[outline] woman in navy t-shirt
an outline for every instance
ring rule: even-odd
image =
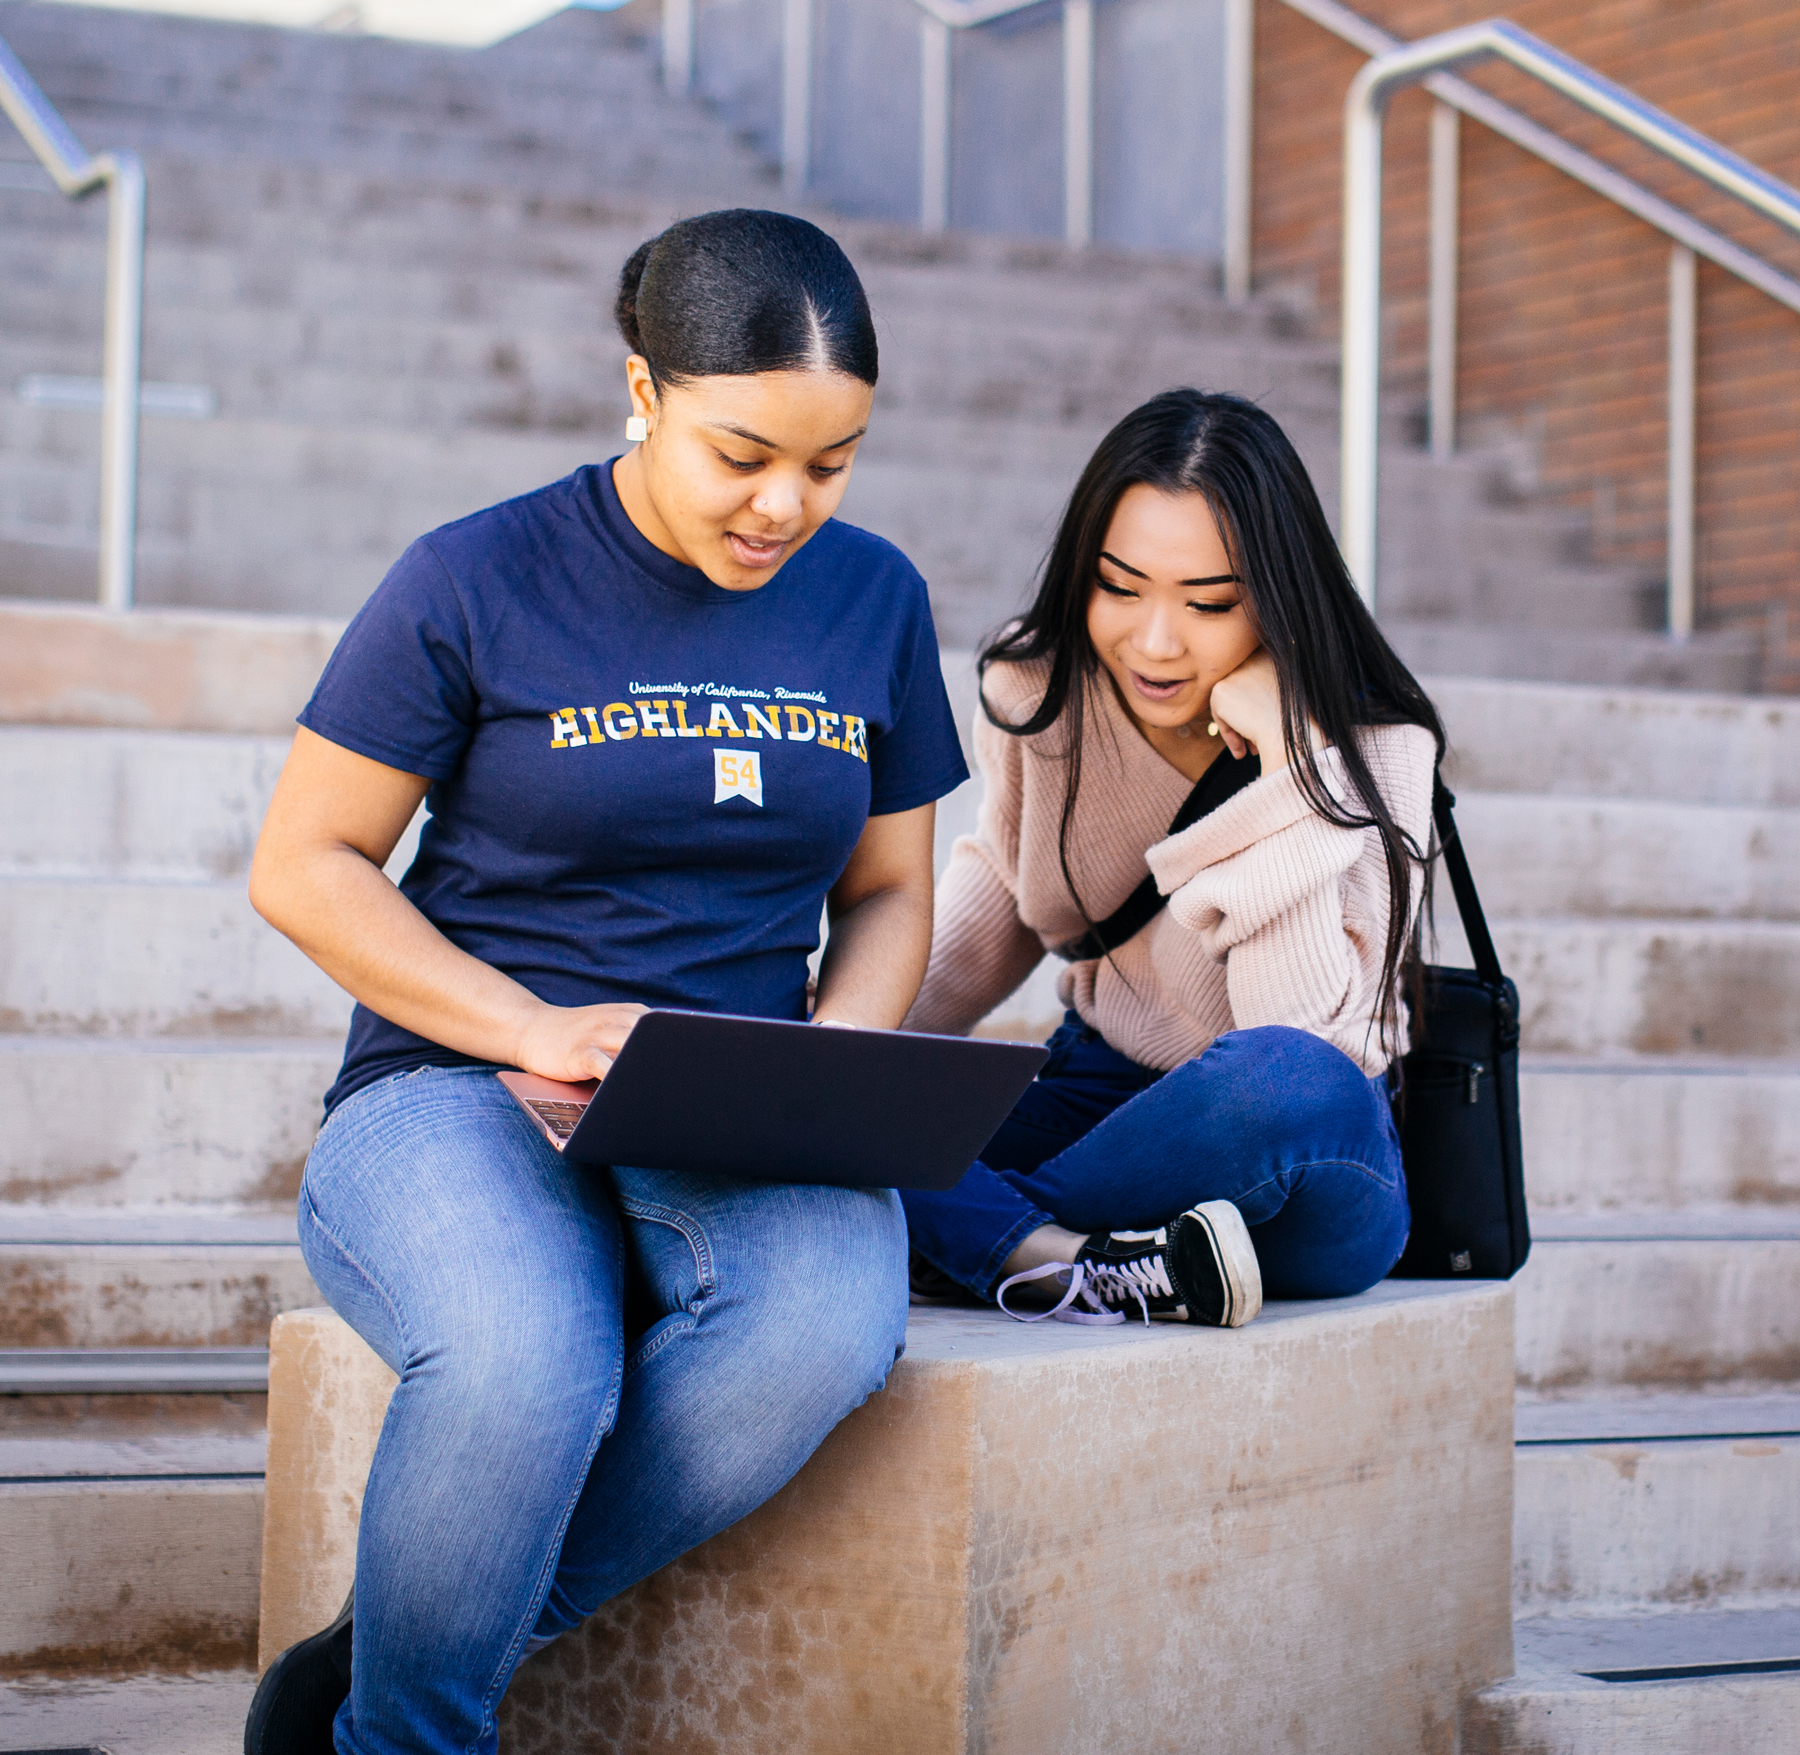
[[[360,1001],[299,1200],[302,1250],[329,1301],[400,1376],[366,1487],[352,1616],[283,1655],[260,1685],[246,1739],[253,1753],[329,1750],[380,1752],[494,1749],[496,1708],[517,1662],[644,1576],[747,1513],[789,1479],[834,1424],[883,1382],[904,1335],[905,1229],[892,1193],[757,1185],[619,1167],[599,1174],[563,1162],[490,1074],[503,1065],[566,1081],[601,1077],[647,1004],[803,1019],[822,904],[831,912],[814,1020],[894,1028],[914,998],[929,953],[933,803],[965,778],[921,578],[893,547],[832,519],[869,417],[878,358],[869,308],[852,266],[825,233],[791,216],[736,210],[677,223],[626,263],[618,303],[633,413],[624,456],[434,532],[408,550],[348,629],[306,710],[255,855],[253,904]],[[381,869],[422,799],[429,813],[416,859],[396,889]]]

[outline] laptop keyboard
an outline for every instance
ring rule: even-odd
[[[527,1106],[544,1124],[559,1143],[567,1143],[585,1111],[586,1104],[533,1099],[527,1099]]]

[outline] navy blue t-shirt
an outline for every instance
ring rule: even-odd
[[[924,582],[902,554],[880,537],[827,522],[764,587],[731,593],[651,546],[622,511],[607,463],[440,529],[410,546],[344,634],[299,722],[335,744],[431,781],[423,838],[400,890],[450,941],[559,1006],[627,1001],[791,1019],[805,1016],[806,958],[816,946],[822,898],[844,869],[870,815],[902,812],[948,794],[967,774],[945,692]],[[328,1109],[381,1076],[422,1064],[470,1064],[468,1057],[423,1039],[358,1005]]]

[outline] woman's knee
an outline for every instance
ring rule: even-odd
[[[802,1248],[796,1287],[801,1300],[799,1328],[819,1337],[821,1364],[840,1359],[853,1377],[875,1379],[860,1390],[858,1400],[880,1383],[903,1345],[908,1303],[906,1223],[897,1195],[888,1190],[821,1190],[826,1199]]]
[[[1358,1064],[1336,1046],[1309,1032],[1286,1026],[1265,1026],[1222,1035],[1192,1064],[1204,1088],[1196,1093],[1210,1129],[1224,1120],[1253,1134],[1329,1142],[1334,1153],[1372,1161],[1385,1155],[1390,1131],[1384,1096]]]
[[[748,1363],[759,1381],[786,1381],[806,1419],[821,1419],[827,1428],[881,1386],[903,1346],[908,1305],[905,1220],[892,1191],[818,1189],[806,1191],[793,1233],[777,1261],[771,1261],[746,1284],[722,1279],[723,1304],[743,1326]]]

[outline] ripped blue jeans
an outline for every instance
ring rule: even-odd
[[[1072,1012],[1050,1041],[1051,1058],[969,1172],[948,1192],[902,1191],[912,1247],[966,1288],[990,1299],[1008,1256],[1032,1230],[1053,1223],[1077,1232],[1155,1228],[1201,1201],[1224,1199],[1237,1205],[1255,1246],[1266,1297],[1281,1299],[1323,1299],[1361,1292],[1384,1277],[1398,1259],[1408,1235],[1409,1215],[1400,1149],[1384,1077],[1370,1078],[1340,1049],[1297,1028],[1265,1027],[1227,1033],[1185,1064],[1163,1074],[1130,1061]]]
[[[357,1557],[352,1691],[334,1726],[337,1755],[493,1752],[496,1708],[527,1646],[570,1629],[608,1599],[753,1510],[787,1482],[844,1414],[880,1388],[903,1343],[907,1308],[903,1219],[891,1192],[744,1183],[631,1169],[589,1170],[563,1161],[486,1070],[423,1068],[358,1091],[329,1118],[307,1164],[300,1202],[301,1249],[324,1296],[400,1377],[381,1431],[363,1506]]]

